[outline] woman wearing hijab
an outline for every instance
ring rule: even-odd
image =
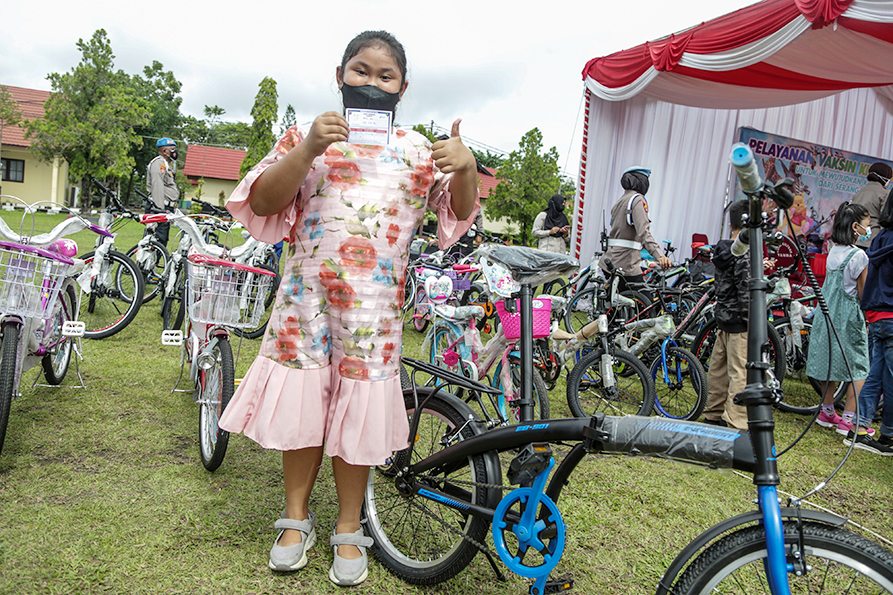
[[[567,252],[566,240],[570,229],[569,222],[563,211],[566,199],[561,194],[555,194],[550,198],[546,210],[538,214],[534,221],[532,233],[538,240],[538,249],[563,254]]]

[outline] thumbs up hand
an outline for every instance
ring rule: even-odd
[[[443,173],[450,173],[465,170],[476,170],[476,162],[473,154],[462,142],[459,130],[459,125],[462,119],[457,119],[452,126],[450,139],[435,142],[432,146],[432,156],[435,162],[435,166]]]

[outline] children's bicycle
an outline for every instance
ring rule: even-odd
[[[191,241],[191,248],[186,257],[184,276],[189,281],[185,291],[186,331],[169,329],[162,332],[162,344],[182,346],[181,364],[189,369],[189,378],[194,387],[193,394],[200,409],[198,430],[201,462],[207,470],[214,471],[221,465],[226,452],[229,433],[219,428],[219,419],[233,394],[235,382],[233,354],[229,339],[233,328],[250,328],[256,326],[264,310],[266,297],[275,276],[271,270],[241,264],[221,257],[228,256],[222,247],[205,243],[198,225],[190,218],[181,214],[165,214],[166,219],[178,226]]]
[[[79,293],[75,277],[85,263],[72,257],[78,252],[76,243],[65,236],[87,229],[104,236],[109,233],[78,216],[63,220],[46,234],[31,234],[16,233],[0,218],[0,236],[7,241],[0,241],[0,345],[0,451],[5,439],[12,398],[19,393],[22,374],[40,364],[48,384],[61,385],[69,369],[72,352],[77,350],[76,339],[84,335],[84,323],[78,321]],[[28,205],[13,196],[2,196],[25,204],[26,215],[34,213],[34,205]]]
[[[749,182],[741,184],[749,193],[754,227],[750,231],[752,272],[747,387],[739,396],[748,409],[749,432],[691,422],[634,416],[614,417],[598,413],[589,417],[533,421],[530,377],[533,367],[531,359],[532,299],[529,289],[521,288],[522,357],[522,424],[488,430],[466,404],[443,391],[446,385],[460,385],[486,392],[490,387],[425,363],[405,360],[411,366],[442,379],[437,385],[405,389],[404,399],[410,422],[410,445],[370,473],[362,515],[365,533],[374,539],[373,554],[394,574],[413,584],[433,585],[455,576],[482,550],[494,565],[497,558],[514,573],[533,579],[530,595],[559,592],[572,586],[572,581],[549,580],[567,545],[567,529],[558,506],[561,491],[587,453],[642,455],[752,473],[757,490],[757,509],[726,520],[705,531],[678,554],[658,584],[658,594],[757,593],[880,593],[893,591],[893,555],[883,547],[843,529],[844,519],[831,514],[801,508],[797,498],[781,508],[777,488],[779,481],[774,440],[773,391],[768,385],[761,349],[765,340],[766,284],[762,279],[761,203],[767,194],[790,206],[794,199],[785,186]],[[518,277],[533,276],[544,271],[519,254],[493,254]],[[575,444],[557,467],[550,445],[558,442]],[[517,452],[505,474],[513,488],[503,486],[499,453]],[[738,158],[737,148],[732,160],[746,166],[747,160]]]
[[[85,337],[92,339],[102,339],[118,333],[130,324],[140,309],[144,292],[143,276],[138,267],[130,258],[115,249],[114,240],[114,231],[125,219],[115,220],[115,215],[127,215],[118,201],[114,198],[100,214],[98,226],[111,232],[96,239],[95,250],[80,256],[85,262],[85,268],[77,280],[84,294],[85,307],[81,315],[86,326]],[[92,184],[109,196],[113,196],[112,192],[94,178]]]

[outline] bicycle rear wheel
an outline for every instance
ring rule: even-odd
[[[782,384],[784,395],[781,401],[776,404],[778,409],[786,412],[802,414],[814,414],[822,402],[822,384],[806,375],[806,366],[811,328],[811,321],[803,320],[803,328],[798,331],[793,330],[789,319],[781,317],[774,320],[774,328],[780,338],[781,348],[786,355],[786,371]],[[849,382],[840,382],[834,394],[834,403],[837,404],[844,400]]]
[[[163,330],[168,330],[181,329],[185,315],[185,292],[186,288],[185,273],[185,269],[181,266],[178,270],[173,292],[171,295],[165,295],[162,299],[161,313],[163,325]]]
[[[20,328],[17,323],[7,323],[2,328],[2,341],[0,341],[0,451],[1,453],[8,425],[12,398],[17,389],[15,382],[15,372],[18,348],[18,343]]]
[[[492,452],[469,455],[466,459],[431,471],[423,477],[410,474],[398,477],[397,472],[443,449],[448,444],[468,439],[477,433],[475,424],[468,424],[469,416],[475,417],[470,408],[456,398],[441,392],[426,401],[431,392],[430,388],[418,387],[418,400],[423,404],[417,433],[411,440],[412,456],[408,449],[398,452],[383,465],[373,468],[369,476],[362,511],[365,533],[373,538],[372,554],[392,573],[410,584],[433,585],[452,578],[469,564],[479,550],[474,543],[484,543],[489,524],[487,520],[472,516],[419,495],[411,486],[413,481],[427,485],[458,500],[494,509],[501,495],[499,490],[487,486],[502,483],[498,457]],[[411,389],[403,393],[407,414],[411,418],[417,406]]]
[[[513,393],[506,401],[504,394],[498,397],[499,406],[505,408],[504,416],[510,424],[520,423],[521,411],[517,402],[521,397],[521,363],[519,355],[510,355],[508,359],[509,362]],[[550,419],[550,404],[546,384],[538,370],[533,368],[533,386],[532,397],[534,401],[533,419]],[[493,387],[502,388],[502,364],[501,362],[494,368],[493,377]]]
[[[128,257],[118,251],[109,251],[108,256],[108,272],[103,279],[101,274],[93,277],[90,282],[90,289],[87,293],[88,303],[87,311],[81,313],[81,320],[86,324],[85,337],[93,339],[102,339],[113,335],[121,331],[132,321],[139,311],[142,301],[133,297],[144,294],[143,278],[136,264]],[[85,270],[91,270],[95,256],[95,252],[90,252],[81,257],[85,262]]]
[[[606,386],[602,368],[602,356],[604,351],[598,349],[592,351],[577,362],[568,377],[567,384],[567,398],[568,404],[575,417],[589,417],[596,412],[602,412],[608,415],[650,415],[654,404],[654,386],[648,371],[638,358],[624,351],[615,350],[612,356],[611,373],[614,382],[612,386]]]
[[[594,301],[595,297],[595,292],[594,288],[590,288],[574,294],[571,298],[565,310],[563,322],[566,330],[571,333],[576,333],[584,327],[596,317],[596,310]]]
[[[73,343],[74,339],[61,336],[65,321],[75,321],[77,297],[74,285],[69,285],[59,293],[52,317],[52,328],[50,336],[43,339],[45,344],[55,344],[40,361],[47,381],[50,385],[59,385],[63,381],[69,367]]]
[[[139,245],[135,245],[127,251],[126,255],[136,263],[143,277],[144,286],[142,303],[147,303],[156,297],[161,291],[166,277],[166,273],[170,260],[170,252],[160,243],[151,239],[146,249],[146,253],[142,259],[138,258]]]
[[[659,356],[651,363],[650,374],[655,386],[655,410],[660,416],[676,419],[688,420],[697,419],[705,407],[707,398],[707,388],[706,373],[695,355],[684,348],[669,346],[666,353],[667,369],[667,378],[664,377],[663,356]]]
[[[807,569],[801,576],[787,573],[792,593],[828,594],[881,593],[893,593],[893,554],[882,547],[862,537],[840,528],[814,523],[803,523],[803,552],[798,551],[799,532],[796,522],[784,522],[785,551],[788,563],[796,563],[802,555]],[[688,567],[670,592],[679,595],[702,595],[710,593],[770,593],[764,566],[766,555],[765,531],[759,525],[734,531],[704,550]]]
[[[233,394],[235,382],[233,356],[228,337],[217,337],[217,344],[211,353],[214,363],[207,369],[199,369],[197,383],[197,400],[200,406],[199,421],[199,432],[200,454],[203,466],[209,471],[215,471],[223,461],[228,443],[229,433],[219,428],[218,422]]]

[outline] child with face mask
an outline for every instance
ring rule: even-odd
[[[243,433],[264,447],[282,451],[286,499],[285,516],[274,524],[279,533],[270,552],[269,567],[277,572],[303,569],[316,539],[316,515],[308,509],[311,492],[324,453],[331,457],[338,498],[338,518],[329,540],[334,559],[328,578],[339,586],[357,585],[367,578],[367,547],[372,544],[360,526],[360,511],[370,466],[383,465],[391,454],[408,446],[408,424],[399,377],[403,292],[410,239],[427,209],[437,212],[440,247],[450,246],[470,228],[478,209],[476,161],[459,136],[459,119],[453,125],[451,138],[433,144],[413,130],[392,129],[387,145],[373,146],[348,143],[349,127],[344,113],[331,111],[318,116],[310,126],[290,128],[271,153],[244,178],[226,206],[260,241],[275,242],[288,235],[290,248],[281,283],[260,352],[220,420],[222,429]],[[350,42],[335,73],[345,108],[393,111],[408,87],[403,46],[387,32],[364,32]]]
[[[817,419],[819,426],[831,428],[851,440],[855,438],[854,419],[856,400],[868,375],[869,364],[866,322],[860,306],[860,301],[867,273],[868,256],[854,244],[857,240],[868,233],[870,218],[865,207],[845,201],[838,209],[834,219],[831,238],[834,244],[827,258],[827,272],[823,287],[823,292],[838,338],[833,335],[825,318],[820,311],[816,313],[811,330],[806,370],[808,376],[820,382],[824,390],[822,409]],[[834,408],[833,397],[837,382],[849,382],[843,415],[839,417]],[[871,436],[874,430],[858,436],[857,447],[881,453],[883,449]]]

